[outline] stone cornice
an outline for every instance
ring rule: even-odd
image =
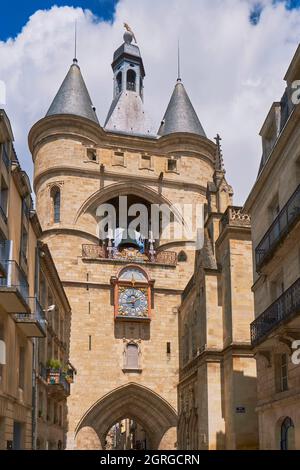
[[[64,135],[78,140],[79,139],[88,143],[99,144],[102,146],[121,147],[157,153],[174,151],[177,148],[183,146],[186,153],[188,145],[189,151],[197,153],[210,161],[213,167],[214,162],[215,148],[215,143],[205,137],[187,133],[178,133],[172,134],[158,138],[153,137],[130,135],[105,131],[102,127],[90,120],[85,118],[73,115],[59,115],[55,116],[48,116],[40,120],[31,128],[28,138],[29,147],[34,160],[37,148],[47,139],[55,139]],[[202,155],[201,149],[208,153],[206,155]]]
[[[244,205],[245,212],[251,213],[252,208],[256,200],[258,195],[264,187],[268,187],[267,181],[275,166],[282,157],[282,153],[286,148],[293,132],[299,123],[300,111],[300,107],[296,106],[292,111],[270,154],[259,175],[251,190],[251,191]]]
[[[191,375],[195,373],[195,369],[203,362],[212,362],[219,363],[223,360],[226,355],[232,354],[232,356],[254,357],[254,353],[251,349],[251,345],[249,341],[249,343],[232,343],[226,347],[221,349],[212,349],[208,348],[204,349],[201,353],[194,358],[180,370],[180,383],[188,379]]]
[[[241,226],[233,226],[227,225],[222,231],[219,236],[215,244],[217,249],[226,238],[231,239],[237,239],[239,234],[240,235],[247,235],[247,239],[251,242],[251,227]]]
[[[143,182],[149,185],[155,185],[165,187],[182,188],[185,190],[194,191],[199,193],[204,196],[206,195],[206,188],[202,185],[190,183],[189,181],[180,181],[164,178],[162,185],[159,181],[158,177],[148,176],[143,175],[141,176],[134,174],[121,174],[117,172],[109,171],[105,170],[104,175],[106,179],[122,181],[134,181]],[[79,177],[83,175],[96,179],[100,179],[100,169],[95,170],[88,168],[77,167],[68,165],[57,165],[46,170],[38,174],[34,179],[34,189],[35,191],[41,179],[50,176],[59,176],[62,172],[67,175],[78,176]]]

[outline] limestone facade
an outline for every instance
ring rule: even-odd
[[[300,369],[298,352],[300,335],[300,278],[300,224],[299,220],[300,194],[300,168],[299,149],[300,143],[299,120],[299,106],[293,103],[293,82],[299,78],[300,70],[300,52],[298,48],[285,76],[286,89],[280,102],[274,102],[261,130],[263,154],[258,177],[246,202],[245,210],[251,213],[254,269],[254,280],[253,289],[255,301],[255,313],[256,319],[251,326],[252,341],[257,363],[258,391],[258,407],[260,445],[261,449],[300,449]]]
[[[252,248],[249,216],[242,214],[241,208],[232,206],[232,190],[226,181],[224,171],[215,171],[213,182],[208,185],[207,196],[208,202],[204,234],[205,239],[203,248],[197,252],[194,273],[182,296],[179,318],[180,374],[178,390],[178,411],[179,415],[178,434],[178,444],[180,449],[199,449],[203,450],[226,449],[237,450],[258,448],[258,423],[255,411],[256,401],[256,375],[255,360],[251,350],[249,325],[255,315],[251,290],[252,276]]]
[[[47,380],[47,370],[42,376],[40,367],[42,360],[40,354],[42,345],[49,341],[49,333],[50,327],[55,335],[61,326],[56,324],[51,326],[50,312],[46,313],[47,305],[43,301],[39,283],[43,275],[43,284],[47,289],[50,285],[56,296],[60,296],[59,303],[55,297],[56,306],[63,304],[66,312],[63,321],[66,334],[63,349],[63,356],[66,363],[69,351],[69,337],[70,309],[47,246],[37,242],[42,232],[31,198],[31,188],[28,176],[21,168],[13,147],[13,135],[8,118],[4,110],[0,110],[0,145],[1,168],[0,249],[1,254],[0,267],[1,272],[0,283],[0,449],[31,449],[36,447],[43,434],[48,436],[51,426],[49,422],[41,423],[42,415],[38,416],[39,402],[38,398],[42,389],[47,400],[56,386],[50,385]],[[55,396],[52,401],[63,405],[62,418],[66,426],[66,397]],[[66,434],[62,427],[55,434],[64,443]],[[56,348],[50,356],[59,359]]]

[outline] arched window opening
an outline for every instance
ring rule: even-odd
[[[127,72],[127,87],[126,85],[127,90],[132,91],[136,91],[136,74],[134,70],[130,69]]]
[[[143,81],[141,77],[140,80],[140,96],[143,100]]]
[[[53,207],[53,222],[56,223],[60,222],[60,211],[61,199],[60,190],[58,187],[54,187],[51,191],[51,195]]]
[[[293,450],[294,448],[294,440],[295,436],[294,435],[295,431],[294,424],[291,418],[290,417],[286,417],[282,423],[281,428],[280,449],[283,450]]]
[[[126,347],[125,368],[127,370],[138,370],[139,368],[139,348],[137,344],[135,343],[128,343]]]
[[[122,89],[122,73],[123,72],[119,71],[116,77],[116,82],[117,94],[121,93]]]
[[[178,262],[186,262],[187,260],[187,256],[185,252],[183,251],[181,251],[178,255]]]

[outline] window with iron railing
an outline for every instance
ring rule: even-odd
[[[19,266],[15,261],[9,260],[5,260],[0,263],[4,266],[5,272],[5,276],[0,278],[0,287],[15,287],[19,292],[22,296],[25,299],[29,297],[29,287],[28,282],[26,276]]]
[[[275,218],[269,229],[255,249],[256,268],[257,272],[269,258],[282,240],[290,231],[300,218],[300,185],[299,185],[288,201]]]
[[[266,339],[273,330],[284,321],[300,312],[300,277],[287,290],[260,315],[250,324],[251,334],[251,341],[254,346]]]

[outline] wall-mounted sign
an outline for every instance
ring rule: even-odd
[[[236,413],[240,413],[241,414],[246,413],[246,408],[242,406],[238,406],[240,407],[236,407]]]

